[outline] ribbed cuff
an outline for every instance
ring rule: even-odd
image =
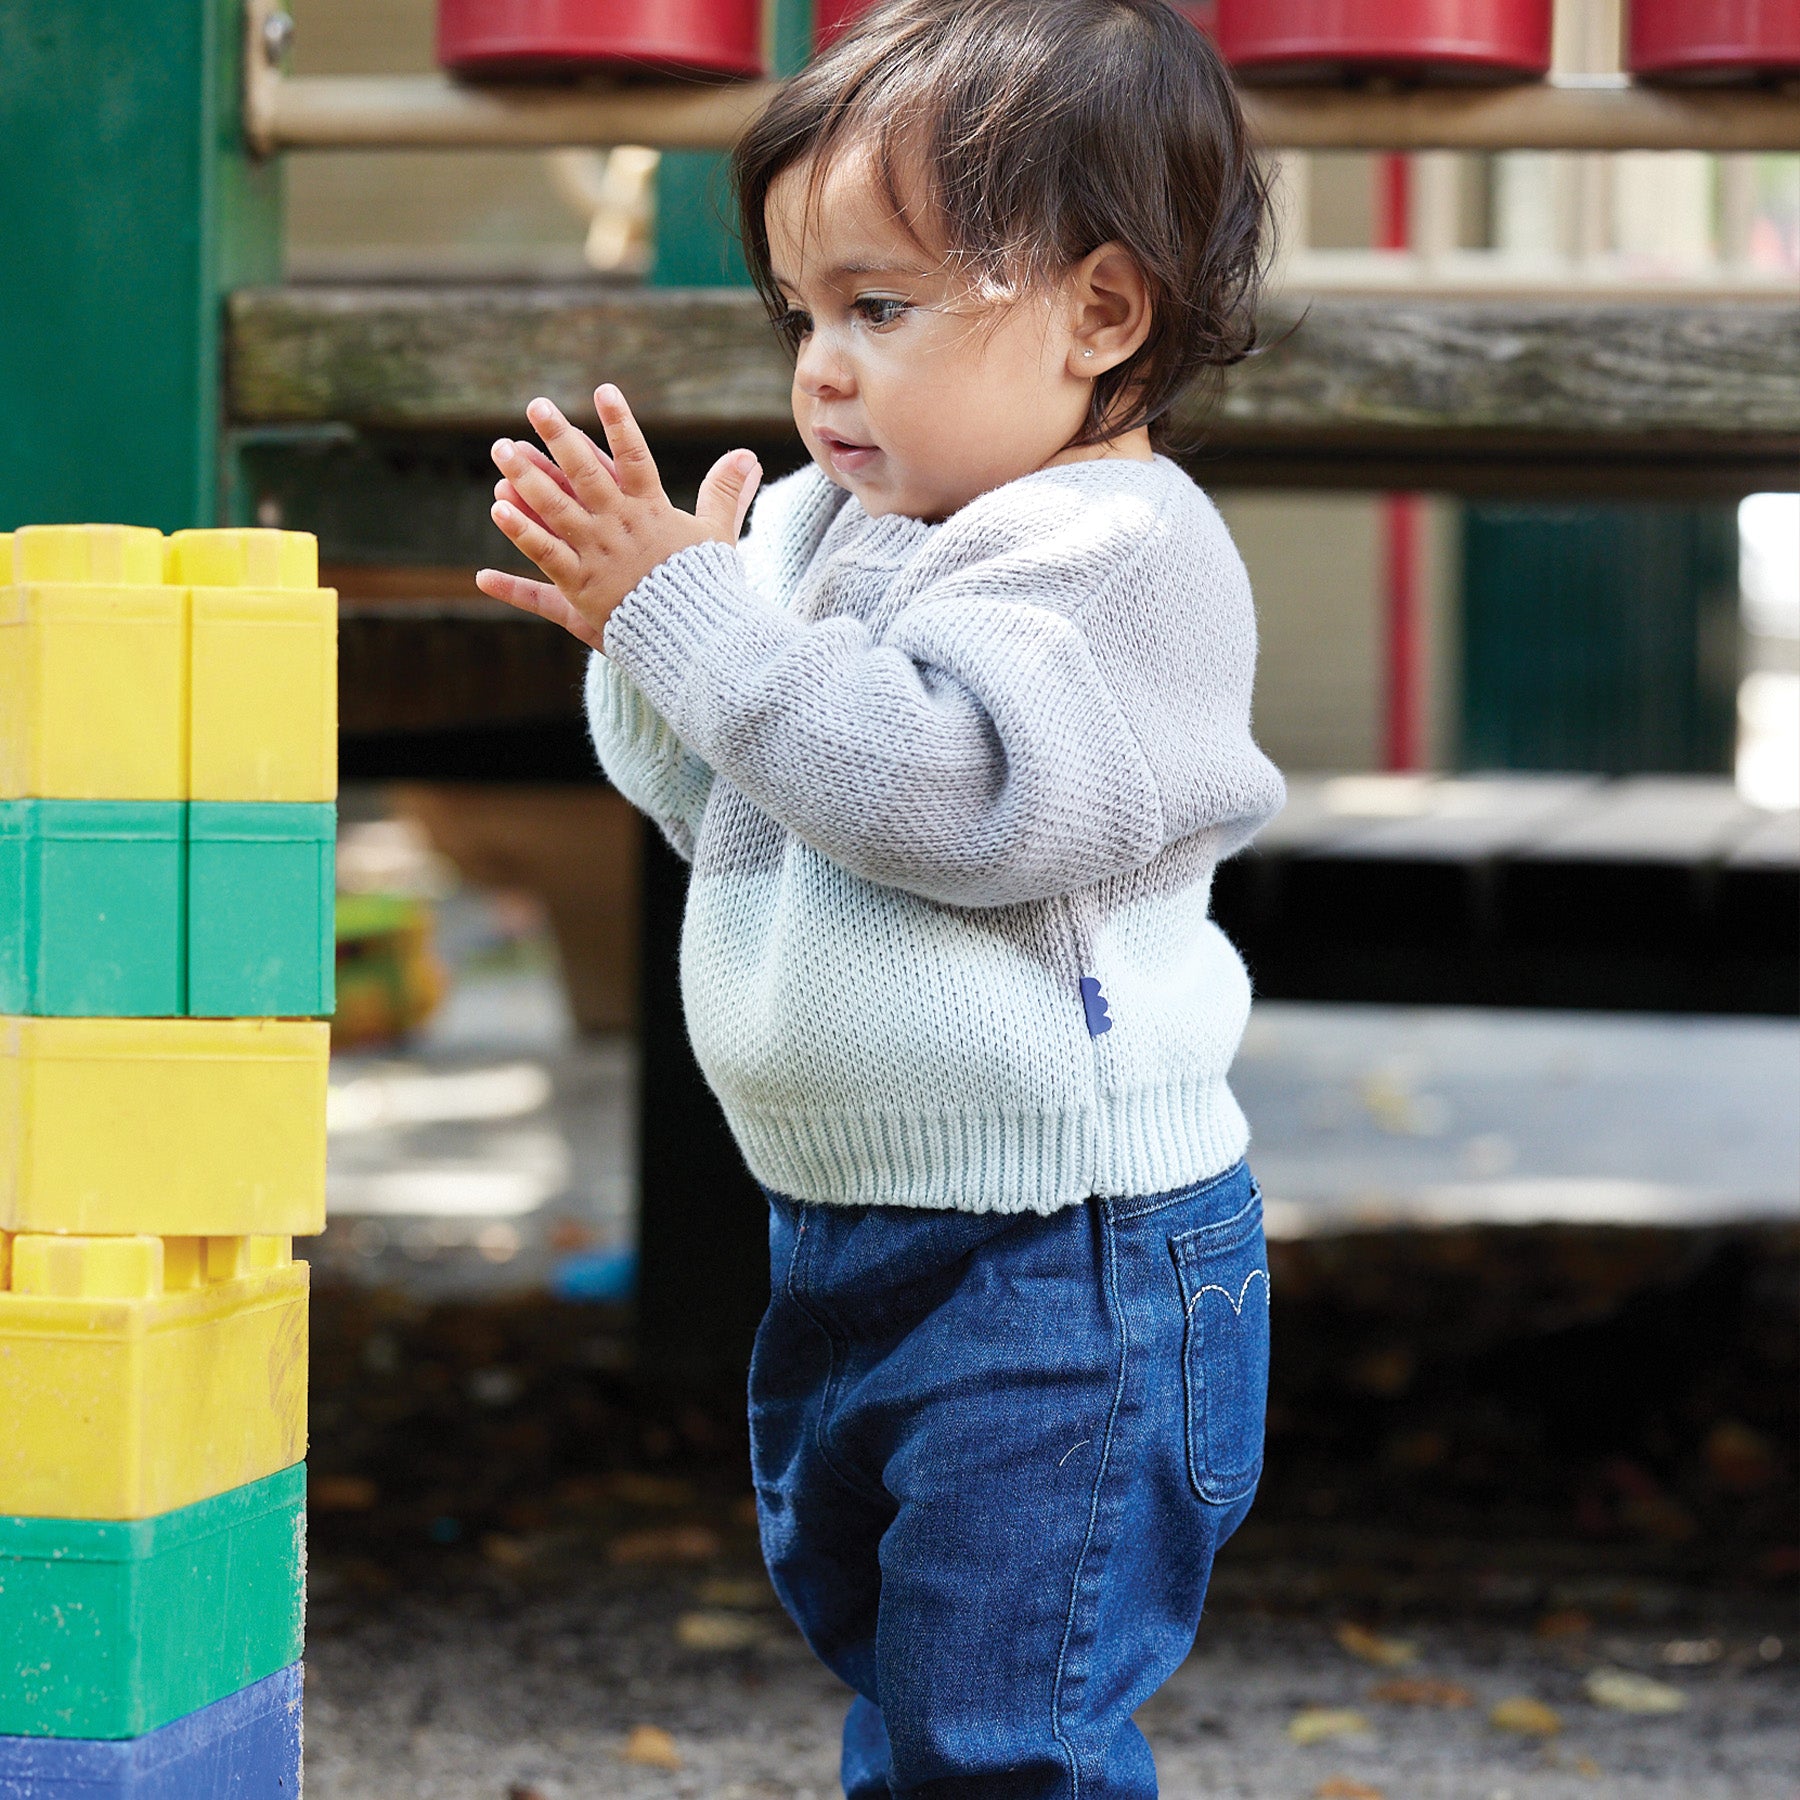
[[[653,766],[673,763],[682,752],[679,738],[624,670],[597,652],[590,660],[585,691],[591,734],[603,756],[606,745]]]
[[[758,596],[748,584],[735,546],[715,541],[689,546],[659,564],[625,599],[610,617],[604,632],[605,654],[641,688],[653,707],[683,736],[682,699],[693,666],[724,648],[739,657],[757,641],[792,623],[789,615]]]

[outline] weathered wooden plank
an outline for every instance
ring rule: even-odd
[[[789,365],[755,296],[736,290],[651,290],[527,285],[461,285],[402,287],[301,287],[243,290],[231,298],[229,368],[232,409],[247,422],[347,421],[359,425],[432,430],[518,428],[526,402],[542,393],[591,423],[591,389],[603,378],[619,382],[648,428],[790,431]]]
[[[1800,457],[1800,308],[1774,303],[1627,303],[1327,298],[1298,318],[1276,306],[1266,322],[1271,349],[1234,374],[1216,414],[1192,407],[1179,422],[1222,450],[1293,456],[1388,455],[1429,450],[1463,456]],[[542,392],[590,419],[593,382],[617,380],[652,430],[773,434],[789,430],[788,366],[752,294],[728,290],[658,291],[588,287],[463,285],[438,287],[303,287],[244,290],[231,298],[229,372],[232,412],[246,423],[344,421],[359,425],[431,431],[515,428],[527,400]]]
[[[1706,304],[1332,299],[1311,305],[1295,330],[1231,383],[1224,400],[1220,435],[1315,442],[1338,435],[1377,441],[1422,433],[1471,445],[1533,440],[1547,445],[1627,439],[1641,451],[1800,445],[1800,307],[1738,302]]]

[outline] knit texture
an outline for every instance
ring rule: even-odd
[[[587,678],[590,727],[605,772],[693,865],[682,942],[682,989],[690,1040],[753,1173],[769,1187],[803,1201],[1047,1212],[1098,1195],[1157,1193],[1217,1174],[1242,1156],[1249,1133],[1225,1079],[1247,1019],[1250,988],[1239,957],[1207,914],[1212,871],[1281,805],[1282,780],[1249,735],[1256,631],[1247,576],[1216,509],[1174,463],[1097,460],[1037,472],[980,497],[944,523],[875,517],[809,467],[760,496],[743,544],[691,546],[658,566],[614,612]]]

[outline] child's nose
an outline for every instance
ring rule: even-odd
[[[800,344],[796,360],[795,385],[812,398],[842,397],[854,389],[854,377],[846,361],[836,350],[829,333],[815,331]]]

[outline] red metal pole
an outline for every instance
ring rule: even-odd
[[[1383,752],[1384,767],[1392,772],[1419,769],[1423,755],[1423,704],[1420,573],[1421,502],[1417,494],[1387,494],[1382,504],[1385,617],[1384,669],[1385,677]],[[1380,249],[1402,251],[1410,245],[1411,162],[1403,153],[1381,156],[1377,170],[1376,241]]]
[[[1377,248],[1388,250],[1406,250],[1410,243],[1411,164],[1407,154],[1389,153],[1378,158],[1375,232]]]

